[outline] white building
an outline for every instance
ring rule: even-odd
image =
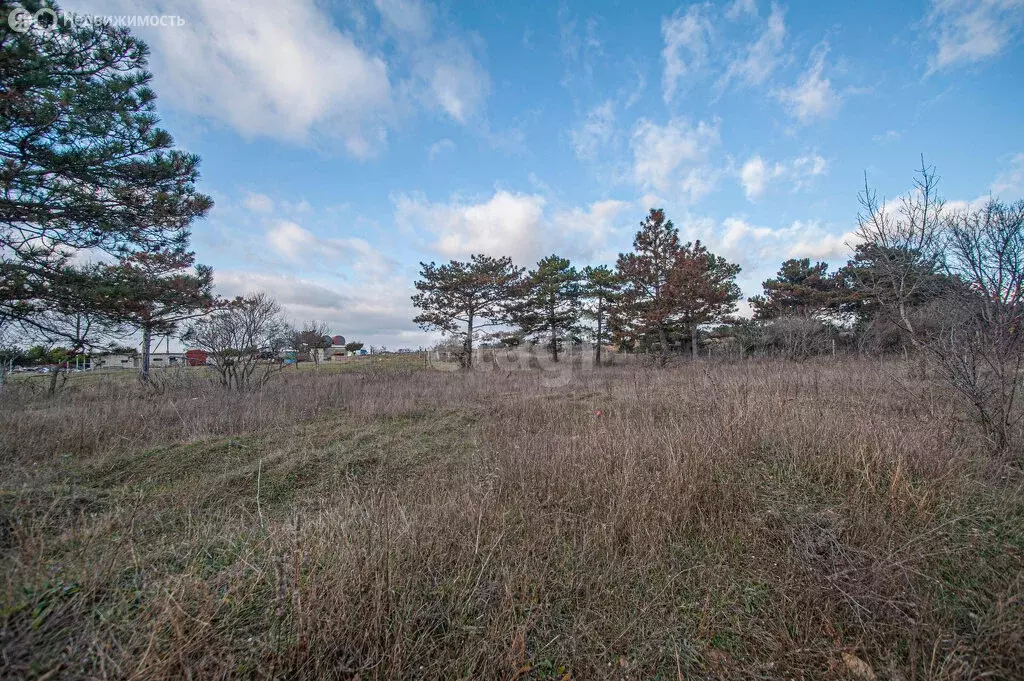
[[[92,362],[94,368],[118,368],[133,369],[137,367],[137,359],[134,354],[124,353],[111,353],[95,357]]]
[[[137,369],[141,367],[142,358],[141,354],[117,353],[111,353],[96,357],[94,364],[97,368],[106,368]],[[150,356],[150,367],[155,368],[181,366],[187,366],[186,354],[177,352],[152,352]]]
[[[187,361],[185,353],[181,352],[164,352],[162,353],[151,353],[150,358],[150,364],[151,368],[156,368],[170,366],[187,366]],[[141,365],[141,355],[139,361]]]

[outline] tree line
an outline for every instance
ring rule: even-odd
[[[474,341],[479,337],[494,337],[509,347],[526,342],[541,345],[554,361],[558,361],[566,345],[589,340],[596,343],[599,363],[602,346],[612,342],[624,350],[655,352],[663,363],[686,343],[695,350],[700,326],[724,320],[734,311],[741,292],[734,281],[741,268],[710,252],[700,241],[681,243],[677,229],[661,209],[652,209],[637,231],[632,252],[620,255],[614,269],[604,265],[578,268],[556,253],[541,259],[532,270],[517,266],[506,256],[472,255],[468,262],[422,263],[413,303],[421,311],[413,320],[425,330],[440,330],[456,341],[461,349],[460,358],[465,366],[472,367]],[[486,335],[480,332],[495,326],[499,331]]]
[[[475,254],[466,262],[422,263],[412,302],[420,312],[413,320],[425,330],[441,331],[457,345],[459,359],[466,368],[472,367],[474,342],[493,340],[510,347],[526,342],[541,347],[557,362],[567,346],[589,340],[597,345],[596,363],[602,365],[601,348],[610,343],[622,352],[650,354],[661,365],[687,350],[696,358],[701,335],[737,344],[740,353],[771,347],[794,360],[835,349],[837,339],[853,339],[861,353],[914,352],[925,372],[930,367],[976,414],[998,447],[1005,447],[1010,430],[1020,421],[1019,394],[1024,358],[1024,201],[1006,204],[993,197],[979,205],[949,211],[939,194],[937,174],[922,160],[911,191],[893,203],[885,202],[865,181],[851,259],[832,273],[827,263],[800,257],[784,261],[776,274],[762,283],[762,293],[749,299],[753,315],[748,319],[735,316],[741,293],[735,281],[741,267],[711,252],[699,241],[681,243],[679,233],[662,209],[651,209],[635,234],[632,251],[619,254],[614,268],[603,265],[579,268],[554,253],[529,270],[515,265],[510,258]]]

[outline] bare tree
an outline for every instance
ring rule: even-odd
[[[865,175],[865,188],[859,199],[863,210],[858,215],[857,237],[861,242],[857,252],[870,262],[858,284],[889,313],[900,326],[914,339],[915,326],[910,313],[915,302],[927,296],[935,281],[934,276],[942,270],[944,244],[941,227],[945,204],[937,193],[938,178],[933,167],[927,166],[922,158],[912,191],[901,198],[895,208],[889,207],[868,184]]]
[[[325,321],[312,320],[304,322],[302,330],[296,334],[296,350],[301,350],[308,353],[317,370],[321,362],[326,356],[326,349],[331,347],[332,341],[329,335],[329,324]]]
[[[958,283],[936,302],[934,318],[941,322],[935,332],[927,338],[928,348],[946,379],[976,408],[982,422],[999,448],[1006,447],[1012,428],[1022,417],[1017,401],[1024,361],[1024,269],[1024,200],[1008,206],[993,200],[979,209],[954,212],[945,219],[946,270]]]
[[[892,212],[867,185],[861,199],[864,212],[859,218],[858,236],[864,241],[856,247],[861,262],[855,269],[854,286],[874,303],[957,393],[974,408],[983,426],[999,450],[1007,447],[1011,431],[1021,418],[1017,399],[1024,359],[1024,340],[1020,326],[1024,318],[1024,201],[1008,206],[992,199],[983,208],[948,212],[936,192],[937,177],[923,162],[914,189]]]
[[[237,298],[225,307],[195,322],[182,338],[205,352],[219,375],[221,383],[225,388],[239,390],[262,387],[282,365],[276,354],[287,344],[290,328],[278,302],[265,293],[259,293],[243,298]]]

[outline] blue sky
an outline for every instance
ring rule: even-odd
[[[218,289],[227,296],[263,288],[281,299],[293,320],[322,319],[348,338],[393,348],[427,345],[433,337],[416,329],[409,297],[420,260],[465,259],[472,251],[511,256],[525,266],[554,251],[582,264],[613,263],[650,207],[664,207],[686,240],[698,238],[743,267],[740,283],[747,297],[790,256],[845,262],[865,174],[887,198],[907,191],[921,154],[938,169],[947,199],[966,203],[994,193],[1008,200],[1024,195],[1023,0],[834,3],[742,1],[721,3],[591,2],[430,2],[411,0],[333,2],[72,0],[63,9],[102,15],[168,14],[182,17],[183,25],[138,29],[152,48],[151,65],[161,118],[180,146],[203,156],[201,188],[217,200],[211,215],[194,226],[194,245],[201,261],[214,267]]]

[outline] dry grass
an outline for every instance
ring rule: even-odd
[[[301,372],[284,375],[259,395],[225,395],[196,375],[155,395],[128,381],[80,380],[51,402],[14,384],[0,398],[0,542],[3,567],[0,675],[35,678],[422,678],[532,679],[823,678],[951,679],[1024,677],[1024,490],[1019,462],[997,461],[934,385],[893,381],[901,367],[848,360],[835,363],[688,364],[658,372],[635,367],[585,373],[562,388],[545,388],[538,372],[452,374],[433,371]]]

